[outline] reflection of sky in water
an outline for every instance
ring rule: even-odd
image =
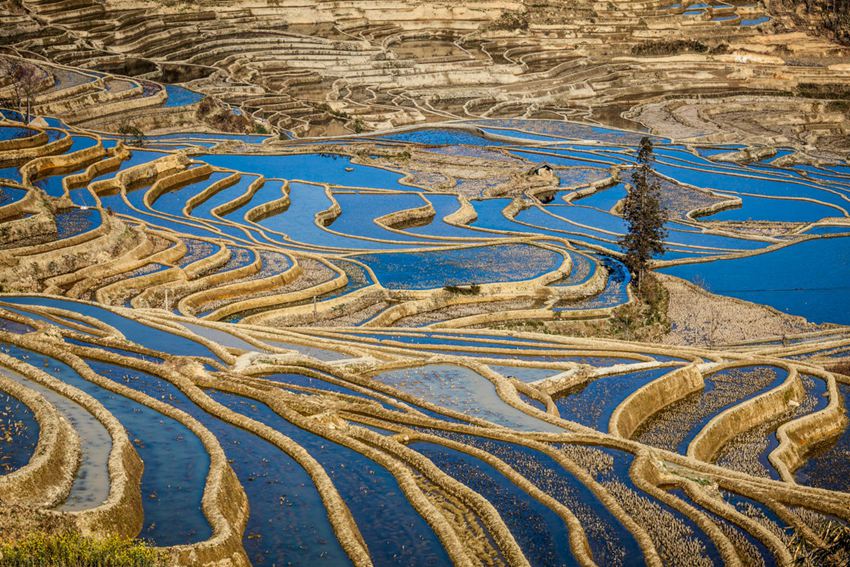
[[[562,430],[558,427],[530,416],[506,403],[498,396],[494,385],[481,375],[464,367],[448,365],[431,365],[422,367],[389,371],[376,375],[374,379],[438,405],[472,416],[521,431],[548,431],[557,432]]]

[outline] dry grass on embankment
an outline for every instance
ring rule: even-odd
[[[774,339],[801,333],[819,330],[824,327],[807,322],[804,318],[785,314],[768,307],[728,297],[716,295],[684,280],[661,274],[656,274],[669,293],[668,317],[671,324],[671,330],[662,340],[666,345],[713,346],[755,339]]]
[[[8,567],[58,566],[91,567],[158,567],[165,565],[163,552],[152,547],[142,541],[114,536],[103,538],[86,537],[74,532],[70,531],[56,534],[32,533],[19,540],[0,544],[0,564]]]

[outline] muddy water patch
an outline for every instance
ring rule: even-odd
[[[108,467],[109,456],[112,446],[111,438],[105,427],[85,408],[51,389],[41,385],[13,371],[6,369],[0,369],[5,376],[41,394],[69,423],[74,429],[80,439],[81,458],[68,496],[59,509],[65,511],[78,511],[92,508],[104,502],[109,494],[110,483]],[[19,359],[32,354],[28,351],[9,346],[9,354]]]
[[[440,406],[520,431],[534,431],[563,432],[561,428],[526,414],[503,401],[498,395],[495,387],[489,380],[472,370],[464,367],[442,364],[389,371],[376,375],[373,379]]]

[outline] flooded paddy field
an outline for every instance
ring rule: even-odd
[[[210,492],[213,473],[225,466],[241,485],[248,512],[238,540],[252,563],[267,566],[286,556],[353,564],[358,552],[340,533],[357,530],[362,551],[389,564],[397,557],[441,565],[455,560],[454,537],[469,542],[464,552],[497,560],[520,553],[535,564],[579,564],[582,553],[606,564],[627,564],[651,550],[670,561],[722,564],[721,542],[725,536],[735,541],[734,553],[774,561],[775,548],[763,544],[764,532],[704,502],[711,494],[693,495],[699,484],[657,486],[649,472],[660,465],[646,458],[645,447],[654,447],[661,462],[689,478],[723,478],[725,468],[748,475],[748,484],[720,480],[759,503],[759,483],[781,482],[779,474],[751,470],[776,462],[777,430],[827,410],[833,386],[824,376],[804,376],[800,407],[753,428],[736,428],[708,462],[693,458],[689,449],[719,414],[784,387],[789,372],[767,365],[713,372],[659,353],[622,350],[624,344],[526,334],[515,336],[479,330],[277,330],[257,325],[199,323],[161,311],[137,320],[109,308],[72,300],[6,295],[3,316],[29,332],[2,331],[2,361],[18,360],[19,383],[42,393],[76,427],[84,457],[63,510],[91,510],[102,504],[116,474],[106,464],[114,434],[68,397],[76,388],[92,397],[123,425],[132,447],[146,466],[138,484],[144,536],[159,545],[201,545],[222,528],[213,505],[200,497]],[[706,383],[697,392],[644,418],[644,425],[632,432],[620,429],[624,413],[638,411],[631,399],[645,388],[672,381],[683,371],[696,371]],[[843,488],[821,470],[841,457],[841,434],[817,449],[796,474],[802,492],[810,485],[827,488],[840,498]],[[59,318],[84,317],[93,334],[55,323]],[[352,371],[364,357],[384,359],[368,376]],[[53,391],[38,371],[44,371],[71,390]],[[563,381],[584,373],[584,383],[572,388]],[[686,356],[699,358],[716,352],[693,349]]]
[[[278,24],[245,40],[252,57],[242,57],[238,28],[221,45],[206,24],[226,16],[188,8],[173,17],[201,30],[191,42],[180,32],[148,34],[137,7],[121,17],[140,26],[121,33],[122,49],[148,55],[111,70],[78,70],[45,61],[36,121],[8,109],[0,128],[0,499],[15,533],[53,525],[97,537],[120,534],[159,550],[169,565],[786,565],[798,554],[825,550],[830,536],[848,529],[848,417],[850,166],[840,147],[842,98],[801,97],[813,120],[787,128],[777,115],[789,102],[770,98],[770,117],[756,129],[739,101],[705,113],[700,92],[676,106],[645,84],[647,100],[624,113],[614,106],[637,95],[622,84],[641,60],[663,84],[680,65],[680,81],[766,81],[770,75],[811,90],[824,72],[846,77],[837,51],[812,64],[818,44],[805,44],[792,65],[771,41],[774,13],[748,2],[649,4],[628,8],[647,30],[695,29],[707,35],[695,43],[634,42],[605,68],[585,66],[573,48],[537,50],[521,34],[561,34],[539,19],[510,31],[515,14],[484,30],[470,24],[433,35],[359,17],[337,24],[277,22],[277,13],[292,7],[256,8]],[[621,243],[630,226],[622,214],[643,138],[649,141],[664,207],[664,249],[649,266],[686,291],[661,283],[659,320],[651,319]],[[673,340],[692,321],[674,316],[677,308],[703,320],[705,340]],[[70,3],[28,2],[27,9],[49,16],[62,15]],[[623,42],[620,15],[600,46]],[[748,332],[736,342],[722,332],[729,319]],[[91,27],[85,40],[103,43],[109,24]],[[572,34],[605,27],[602,19],[575,25]],[[336,70],[332,80],[311,70],[318,60]],[[98,13],[109,8],[86,0],[77,9]],[[149,132],[137,139],[125,116]],[[623,12],[618,2],[593,13]],[[718,33],[725,47],[702,43]],[[611,89],[604,106],[596,89]]]

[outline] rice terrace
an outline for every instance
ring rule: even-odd
[[[847,566],[850,556],[850,0],[194,0],[0,0],[0,566],[604,566]]]

